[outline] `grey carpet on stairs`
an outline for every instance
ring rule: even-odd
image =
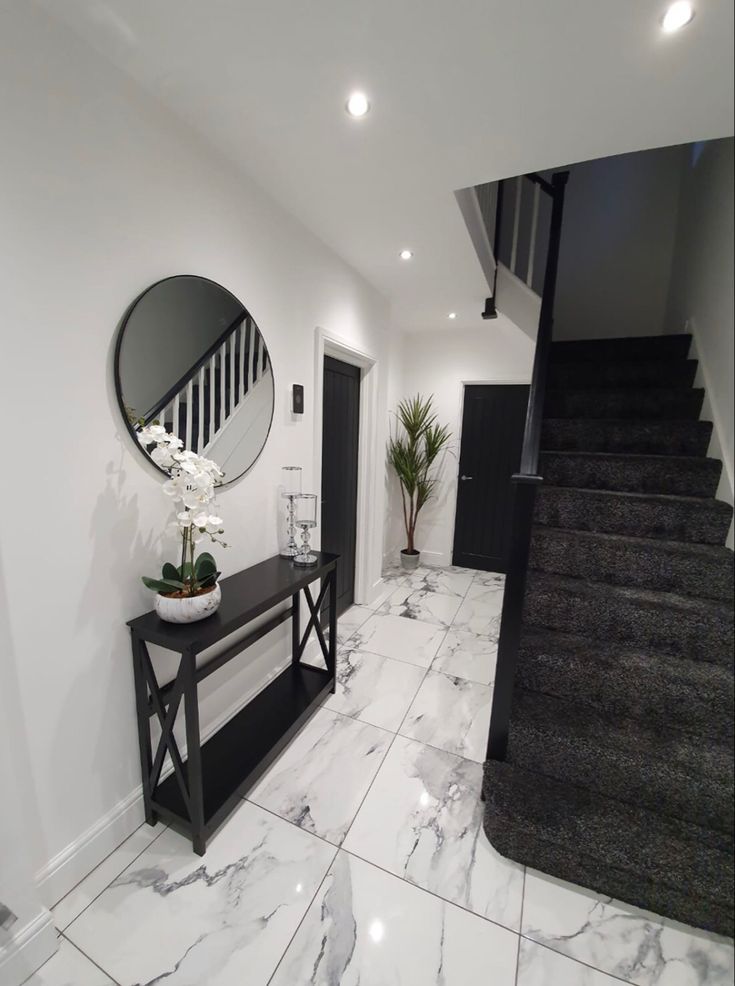
[[[698,421],[704,393],[692,387],[697,364],[688,358],[688,335],[553,343],[542,438],[541,486],[537,499],[507,760],[484,765],[485,831],[498,851],[529,866],[663,915],[726,935],[733,935],[733,692],[733,556],[724,544],[733,510],[714,498],[722,464],[706,457],[712,424]]]

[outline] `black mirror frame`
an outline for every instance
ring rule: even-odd
[[[269,349],[258,324],[249,311],[232,292],[217,281],[197,274],[177,274],[161,278],[141,291],[127,307],[119,324],[116,335],[113,358],[113,371],[115,391],[119,409],[126,428],[134,445],[140,452],[148,463],[165,477],[169,476],[168,472],[156,464],[139,442],[137,433],[129,420],[124,401],[120,373],[120,356],[126,327],[135,308],[141,299],[157,286],[168,281],[189,277],[211,284],[225,292],[240,306],[257,330],[264,344],[269,358],[274,388],[274,398],[267,432],[260,450],[248,467],[231,480],[227,478],[217,489],[223,489],[235,483],[247,475],[257,462],[264,450],[271,432],[275,410],[275,375]]]

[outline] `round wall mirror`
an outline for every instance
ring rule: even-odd
[[[253,318],[239,300],[221,285],[202,277],[183,275],[160,280],[142,293],[128,309],[118,333],[114,365],[117,396],[125,422],[142,453],[151,461],[147,451],[136,438],[145,425],[158,424],[179,436],[185,448],[214,460],[225,474],[223,486],[234,481],[250,469],[262,451],[270,430],[274,407],[274,378],[266,344]]]

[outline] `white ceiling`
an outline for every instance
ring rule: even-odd
[[[631,150],[730,135],[733,131],[733,0],[698,0],[695,21],[676,36],[663,35],[659,22],[665,6],[655,0],[421,0],[195,0],[42,0],[47,10],[68,23],[247,172],[390,299],[397,327],[412,330],[476,327],[487,288],[453,196],[454,189],[498,178]],[[360,122],[344,113],[345,98],[356,87],[368,92],[373,111]],[[416,252],[412,262],[400,262],[397,252],[406,245]],[[458,320],[446,322],[449,310],[458,312]]]

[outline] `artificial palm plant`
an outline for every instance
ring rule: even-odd
[[[433,407],[433,395],[426,399],[418,393],[415,397],[401,401],[396,412],[397,424],[396,433],[390,437],[388,445],[388,459],[396,473],[400,484],[407,546],[402,554],[417,555],[415,547],[415,531],[419,513],[434,494],[437,481],[433,468],[439,455],[446,450],[451,440],[451,433],[448,427],[437,423]]]

